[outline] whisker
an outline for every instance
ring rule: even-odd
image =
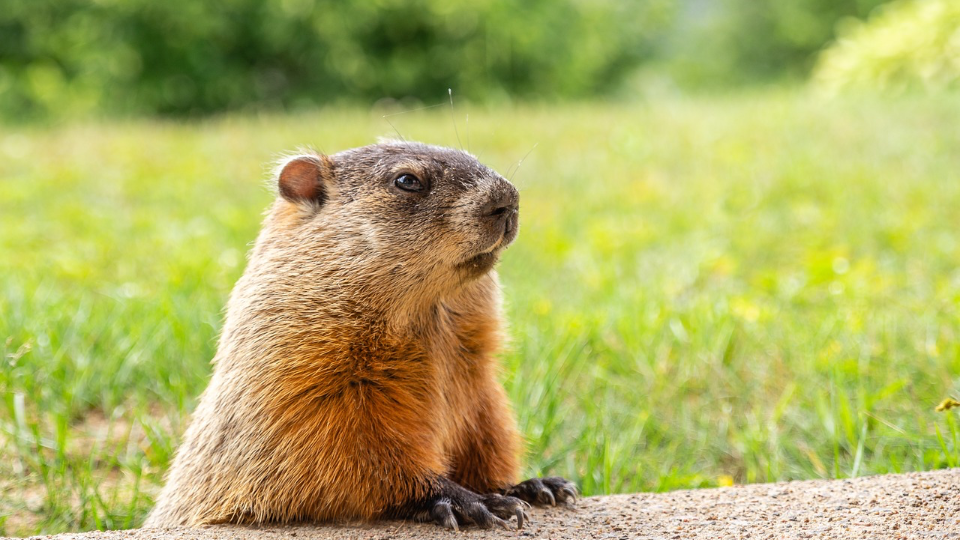
[[[439,103],[435,104],[421,107],[383,115],[384,118],[389,117],[397,116],[414,112],[440,107],[446,105],[443,103]]]
[[[455,116],[455,112],[453,99],[452,92],[452,88],[448,88],[448,92],[450,107],[450,111],[451,117],[456,135],[461,151],[464,151],[463,145],[460,139]]]
[[[511,167],[513,170],[512,174],[508,172],[508,180],[512,182],[512,176],[518,172],[524,160],[534,151],[540,142],[534,144],[532,148],[517,162],[515,170]]]
[[[407,142],[406,138],[402,135],[396,127],[388,118],[410,113],[439,107],[445,105],[442,103],[437,103],[437,104],[410,109],[388,114],[384,114],[381,118],[388,123],[402,141]]]
[[[382,118],[383,119],[392,127],[402,141],[406,142],[406,140],[399,131],[396,127],[387,117],[389,115],[383,115]]]

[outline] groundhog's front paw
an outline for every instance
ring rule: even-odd
[[[529,503],[544,506],[548,505],[554,506],[557,502],[571,504],[577,500],[578,492],[576,485],[561,477],[550,477],[546,478],[533,478],[515,485],[506,491],[506,495],[518,498]]]
[[[497,494],[479,495],[447,480],[443,480],[440,493],[427,504],[427,516],[420,515],[419,519],[426,518],[448,529],[459,530],[460,525],[474,524],[481,528],[490,528],[495,526],[510,529],[509,520],[514,517],[517,519],[517,529],[522,528],[527,516],[524,509],[530,506],[520,499],[510,496]]]

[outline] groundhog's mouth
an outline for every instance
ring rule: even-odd
[[[457,264],[459,268],[474,276],[479,276],[491,270],[498,260],[500,254],[513,240],[516,236],[516,220],[512,222],[508,221],[504,223],[504,229],[498,236],[495,241],[478,253],[469,256]]]
[[[459,267],[471,274],[478,275],[488,272],[496,263],[499,257],[499,250],[496,250],[488,252],[480,253],[458,264]]]
[[[499,258],[499,255],[505,246],[504,238],[502,235],[498,240],[485,250],[462,261],[457,266],[473,274],[479,275],[488,271],[495,265]]]

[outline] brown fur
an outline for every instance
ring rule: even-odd
[[[279,195],[265,220],[245,272],[231,295],[211,380],[198,405],[146,527],[190,526],[226,522],[244,523],[347,520],[406,515],[404,509],[435,495],[443,478],[480,493],[503,492],[517,481],[519,439],[494,357],[501,342],[500,288],[492,264],[517,232],[481,220],[484,206],[514,190],[504,179],[463,152],[412,143],[390,142],[327,156],[309,153],[289,159],[279,175]],[[431,181],[429,195],[403,193],[391,183],[403,171]]]

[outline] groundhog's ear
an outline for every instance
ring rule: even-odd
[[[320,154],[301,155],[290,158],[281,164],[277,182],[280,195],[289,201],[295,203],[311,201],[323,204],[326,197],[327,183],[332,174],[332,163],[328,157]]]

